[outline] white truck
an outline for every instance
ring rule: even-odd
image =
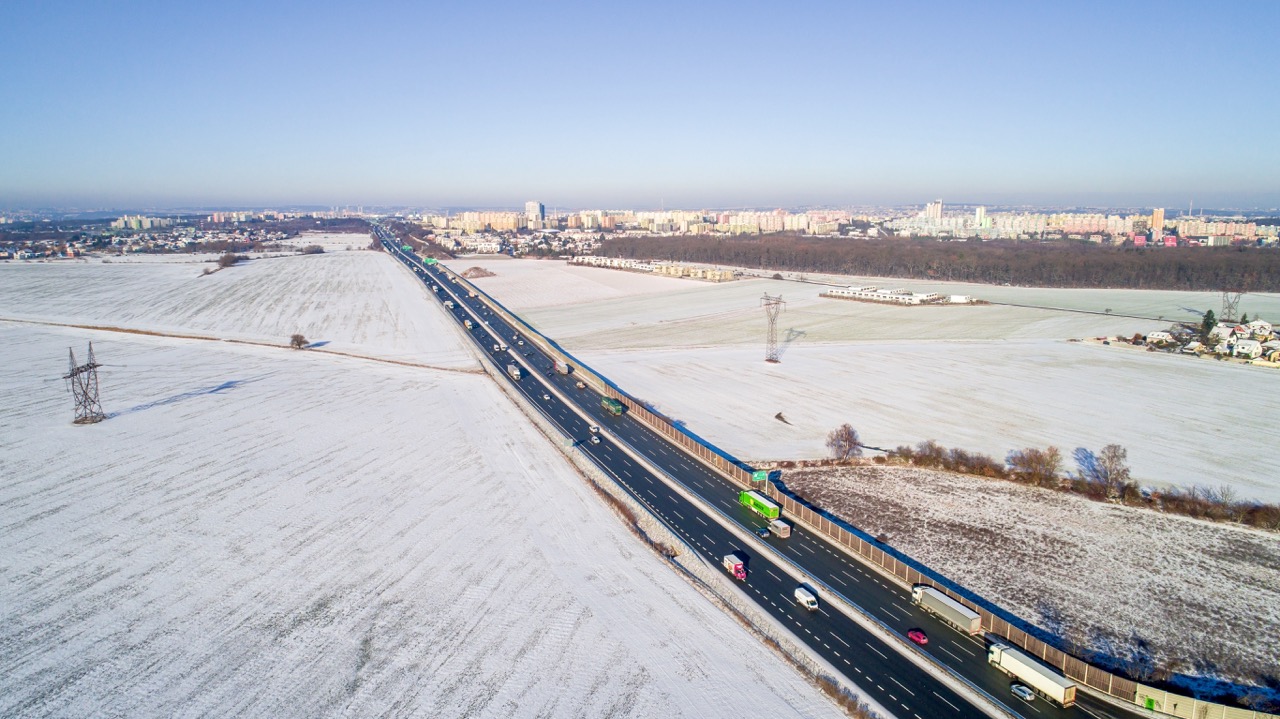
[[[972,636],[982,633],[981,616],[976,612],[931,586],[920,584],[912,587],[912,601],[918,606],[938,616],[960,630]]]
[[[514,380],[520,380],[522,375],[521,370],[518,366],[513,364],[508,364],[506,370],[509,376]]]
[[[565,375],[570,374],[571,368],[566,361],[555,360],[554,367],[555,371],[560,374]]]
[[[444,302],[444,306],[449,309],[454,309],[455,305],[453,301],[451,300],[447,300]]]
[[[738,580],[745,581],[747,576],[747,572],[744,561],[735,553],[723,556],[722,563],[725,569]]]
[[[1017,679],[1042,696],[1063,707],[1069,707],[1075,703],[1077,684],[1007,644],[994,643],[988,647],[988,662],[1005,673]]]
[[[798,586],[794,591],[794,597],[796,602],[810,611],[816,611],[818,608],[818,603],[816,595],[806,587],[802,586]]]
[[[464,323],[463,321],[464,326],[468,329],[472,329],[474,326],[471,320],[469,319],[464,319]]]
[[[789,537],[791,533],[791,526],[786,522],[780,519],[774,519],[767,524],[768,531],[781,539],[785,539]]]

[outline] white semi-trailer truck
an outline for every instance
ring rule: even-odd
[[[912,599],[915,604],[940,617],[960,630],[970,635],[976,635],[982,633],[981,616],[977,613],[933,587],[928,585],[915,585],[912,589]]]
[[[1076,683],[1041,664],[1027,655],[1008,645],[1001,643],[994,643],[988,647],[988,661],[1005,673],[1017,679],[1042,696],[1064,707],[1072,706],[1075,702],[1076,690]]]

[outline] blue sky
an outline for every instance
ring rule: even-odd
[[[563,207],[718,207],[922,202],[937,196],[950,202],[1269,207],[1280,205],[1280,2],[1231,3],[669,2],[250,3],[229,2],[9,2],[0,9],[0,205],[128,206],[320,204],[515,205],[532,198]]]

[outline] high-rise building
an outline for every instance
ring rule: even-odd
[[[980,206],[975,209],[974,221],[976,227],[981,228],[985,226],[986,211],[984,206]]]
[[[932,220],[939,220],[942,218],[943,204],[943,200],[939,199],[927,204],[925,214],[925,219]]]
[[[1152,213],[1150,226],[1154,237],[1160,237],[1163,233],[1165,208],[1155,208]]]
[[[528,201],[525,205],[525,212],[527,221],[540,221],[545,220],[546,216],[544,205],[537,201]]]

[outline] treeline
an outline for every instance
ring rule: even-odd
[[[357,233],[364,234],[370,231],[370,224],[362,218],[356,217],[332,218],[320,218],[302,217],[279,220],[266,220],[254,219],[239,223],[202,223],[211,228],[216,227],[230,229],[246,229],[264,232],[283,232],[290,236],[296,236],[304,232],[321,231],[336,233]]]
[[[1264,530],[1280,531],[1280,505],[1240,499],[1232,487],[1225,485],[1216,488],[1201,486],[1146,490],[1131,478],[1127,462],[1127,451],[1118,445],[1107,445],[1098,453],[1078,447],[1072,456],[1077,466],[1077,472],[1066,471],[1064,458],[1057,447],[1029,448],[1009,452],[1004,463],[986,455],[957,448],[946,448],[929,439],[914,446],[900,446],[873,460],[876,464],[905,464],[1011,481],[1080,495],[1099,502],[1111,502],[1214,521],[1233,522]]]
[[[1280,249],[1249,246],[1146,248],[1129,246],[1113,247],[1075,241],[968,241],[946,242],[923,239],[843,239],[782,234],[742,238],[707,237],[624,237],[604,240],[597,254],[619,257],[727,265],[756,269],[1047,287],[1148,289],[1218,291],[1229,288],[1258,292],[1280,292]]]

